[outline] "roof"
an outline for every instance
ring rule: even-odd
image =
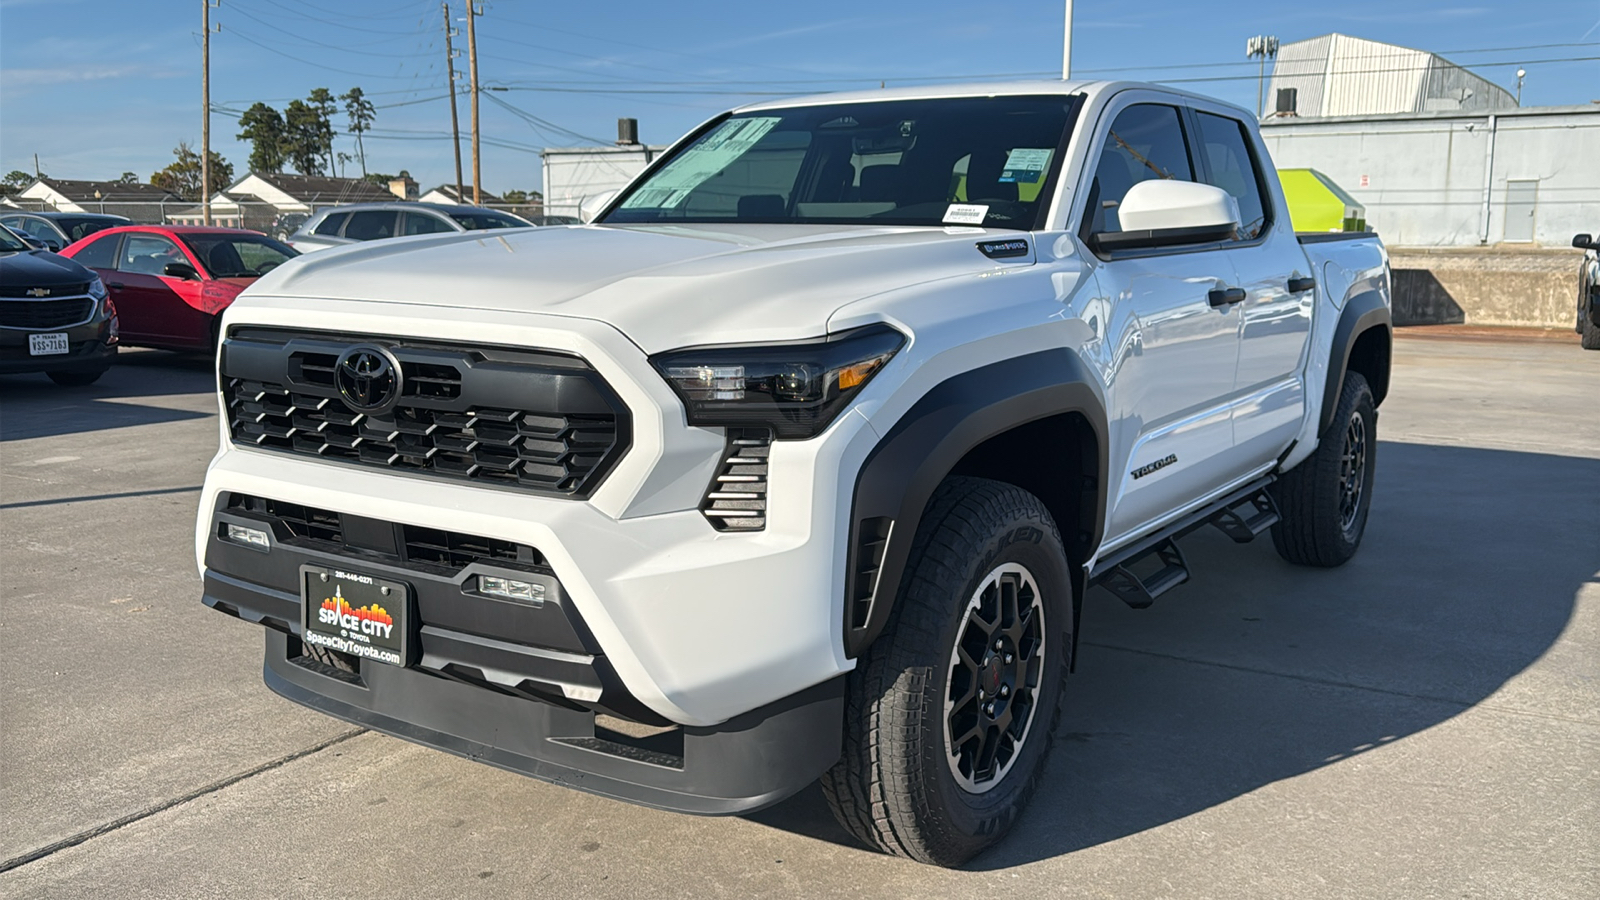
[[[136,224],[116,227],[95,232],[95,236],[113,233],[130,232],[155,232],[175,234],[207,234],[214,233],[262,236],[260,232],[248,229],[230,228],[215,226],[201,226],[162,224],[154,225]]]
[[[251,172],[250,174],[274,186],[301,201],[326,202],[350,202],[394,200],[396,196],[386,187],[362,179],[342,178],[267,172]]]
[[[733,111],[740,113],[770,109],[783,109],[801,106],[963,97],[1093,94],[1110,94],[1125,90],[1147,90],[1219,103],[1238,109],[1243,108],[1211,96],[1164,84],[1132,81],[1099,81],[1085,80],[1042,80],[921,85],[915,86],[822,94],[763,101],[739,107]]]
[[[131,219],[121,215],[84,212],[34,211],[20,208],[13,212],[5,212],[6,216],[23,215],[52,220],[70,219],[77,220],[91,219],[96,220],[112,220],[124,223],[131,223]]]
[[[174,194],[156,185],[120,182],[58,179],[46,176],[39,178],[38,182],[73,201],[87,201],[140,200],[152,202],[181,199]]]
[[[425,195],[438,192],[463,202],[465,197],[457,194],[455,185],[452,183],[442,184],[422,193]],[[481,198],[490,202],[500,202],[502,198],[487,191],[480,191]],[[464,193],[470,197],[472,191],[471,186],[464,186]]]
[[[392,199],[387,202],[342,204],[336,207],[327,207],[318,213],[345,212],[381,209],[426,209],[446,213],[458,213],[486,211],[501,212],[485,207],[415,201],[406,201]]]

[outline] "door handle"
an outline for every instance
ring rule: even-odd
[[[1223,307],[1233,304],[1243,302],[1247,296],[1245,289],[1236,288],[1214,289],[1208,293],[1208,301],[1212,307]]]
[[[124,283],[113,281],[107,283],[107,288],[114,290],[119,290],[125,287]]]
[[[1313,290],[1316,285],[1316,281],[1314,277],[1306,276],[1308,277],[1293,277],[1288,280],[1287,285],[1289,293],[1296,294]]]

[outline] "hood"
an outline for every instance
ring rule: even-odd
[[[243,297],[270,296],[383,301],[457,308],[468,307],[590,318],[614,325],[648,353],[701,344],[788,340],[824,334],[829,316],[844,305],[893,289],[945,278],[990,271],[1001,265],[979,253],[976,242],[997,236],[1020,237],[1020,232],[971,229],[771,225],[625,226],[592,225],[406,238],[371,242],[297,257],[262,277]]]
[[[19,290],[38,287],[49,288],[72,285],[85,285],[94,277],[92,272],[73,260],[44,250],[0,253],[0,293],[9,296],[24,296]]]

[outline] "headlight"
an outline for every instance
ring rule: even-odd
[[[88,294],[93,298],[104,301],[107,296],[107,290],[101,278],[97,274],[92,276],[88,288]]]
[[[803,439],[818,435],[904,344],[904,334],[882,324],[863,327],[818,340],[776,345],[689,348],[657,355],[650,360],[684,401],[689,424],[701,426],[770,426],[778,438]]]

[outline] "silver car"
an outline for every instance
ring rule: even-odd
[[[288,238],[287,243],[301,251],[306,252],[360,242],[403,236],[496,229],[533,227],[532,223],[509,213],[480,207],[396,201],[391,203],[358,204],[334,207],[320,211],[307,220]]]

